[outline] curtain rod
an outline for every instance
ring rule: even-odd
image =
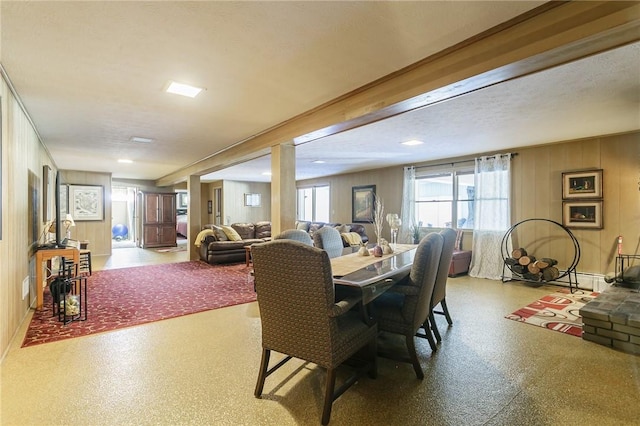
[[[457,164],[461,164],[466,163],[475,162],[475,159],[471,159],[467,160],[457,161],[451,162],[447,162],[436,164],[427,165],[421,166],[413,166],[417,169],[428,168],[442,166],[449,165],[453,166]],[[487,156],[487,158],[494,158],[498,155],[503,155],[501,154],[494,154],[496,155]],[[517,151],[516,153],[511,153],[512,158],[518,155]]]

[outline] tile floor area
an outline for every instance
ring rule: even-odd
[[[255,399],[253,394],[260,358],[260,323],[257,303],[250,303],[111,332],[26,348],[19,348],[28,320],[17,335],[1,368],[0,425],[319,425],[325,375],[313,365],[294,360],[267,379],[263,399]],[[502,318],[511,312],[558,288],[552,286],[532,288],[520,283],[511,284],[463,277],[449,279],[447,299],[455,324],[446,330],[444,318],[438,318],[444,341],[435,355],[421,338],[418,348],[426,379],[418,381],[411,366],[380,358],[378,379],[363,378],[334,403],[331,425],[633,425],[640,419],[640,356],[630,355],[588,341]],[[94,268],[116,267],[115,256]],[[181,253],[157,253],[150,257],[184,255]],[[130,267],[135,263],[131,254],[124,255]],[[140,254],[141,262],[150,261]]]

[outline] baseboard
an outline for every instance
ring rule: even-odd
[[[604,280],[604,275],[600,274],[584,273],[578,273],[576,274],[578,285],[576,286],[580,289],[601,292],[609,288],[611,284],[606,283]],[[567,282],[558,283],[554,282],[554,284],[558,284],[564,286],[569,287],[569,283]]]

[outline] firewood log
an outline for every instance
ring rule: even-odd
[[[536,274],[527,272],[523,276],[525,279],[533,281],[540,281],[541,277],[541,274],[539,273]]]
[[[506,264],[510,266],[514,266],[514,265],[518,264],[518,260],[514,258],[506,258],[505,261]]]
[[[534,263],[529,263],[527,266],[528,272],[534,274],[538,274],[540,271],[540,269],[537,265],[536,267],[537,262],[532,262]]]
[[[547,263],[548,263],[548,266],[554,266],[558,264],[557,260],[550,258],[541,258],[540,261]],[[545,268],[540,268],[543,269]]]
[[[542,276],[544,281],[551,281],[557,279],[559,276],[559,271],[556,267],[552,266],[549,267],[542,270]]]
[[[541,270],[551,266],[549,263],[542,260],[538,260],[532,264]]]
[[[518,259],[522,257],[522,256],[526,256],[527,254],[526,250],[523,248],[517,248],[519,249],[514,249],[512,252],[512,257],[516,259]]]
[[[530,256],[526,255],[525,256],[521,256],[518,260],[518,263],[521,265],[526,266],[533,262],[537,261],[536,260],[534,256]]]
[[[521,275],[523,275],[525,271],[525,267],[519,264],[515,264],[511,269],[514,273]]]

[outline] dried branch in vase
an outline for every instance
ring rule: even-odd
[[[384,204],[383,199],[374,194],[374,216],[373,220],[374,230],[377,238],[377,242],[379,245],[382,238],[382,233],[384,221]]]

